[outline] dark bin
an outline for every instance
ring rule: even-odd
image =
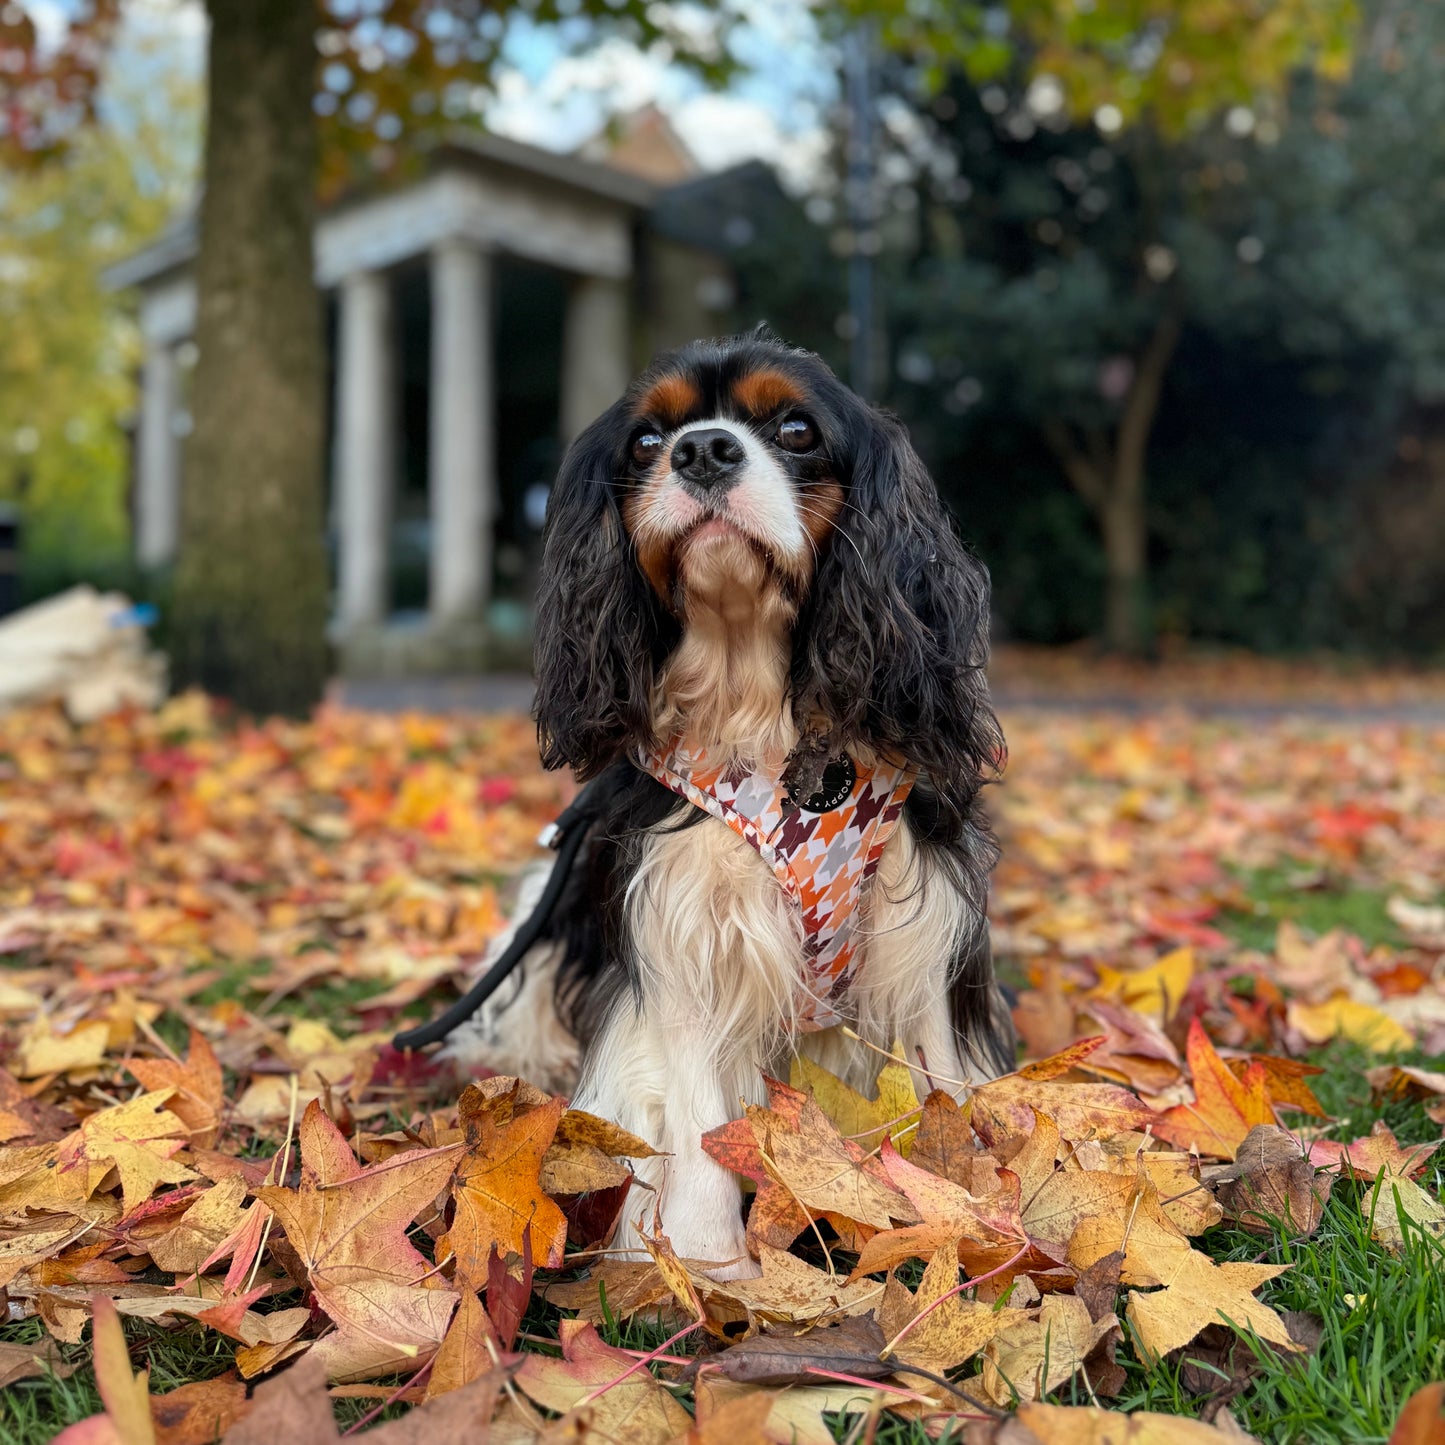
[[[20,550],[21,524],[19,508],[13,504],[0,502],[0,616],[8,615],[20,606]]]

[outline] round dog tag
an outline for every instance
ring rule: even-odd
[[[856,782],[856,768],[851,758],[846,754],[840,754],[825,764],[820,789],[797,805],[804,811],[815,813],[823,813],[841,806],[849,797]]]

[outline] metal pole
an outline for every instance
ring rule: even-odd
[[[853,244],[849,260],[849,311],[853,324],[850,353],[850,382],[860,396],[871,397],[875,384],[874,354],[873,241],[877,221],[874,197],[874,155],[871,68],[872,37],[869,25],[861,24],[849,36],[846,44],[845,87],[849,118],[846,201]],[[863,243],[865,236],[871,238],[866,250]]]

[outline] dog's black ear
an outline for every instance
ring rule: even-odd
[[[582,781],[597,775],[633,744],[651,742],[650,700],[659,660],[666,650],[669,622],[637,564],[620,512],[617,477],[626,430],[626,409],[621,401],[578,437],[568,451],[549,499],[534,643],[534,666],[537,689],[533,708],[544,766],[571,766]]]
[[[901,755],[930,778],[959,823],[966,816],[983,778],[1002,766],[1003,740],[986,691],[990,585],[986,568],[961,544],[933,483],[899,421],[870,409],[854,443],[853,472],[846,505],[819,569],[795,641],[793,671],[794,711],[801,727],[818,725],[842,744],[860,742]]]

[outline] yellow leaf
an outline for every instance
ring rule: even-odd
[[[1278,1313],[1254,1297],[1253,1290],[1284,1272],[1286,1266],[1228,1263],[1218,1264],[1194,1249],[1175,1251],[1160,1275],[1163,1288],[1154,1293],[1131,1292],[1126,1313],[1134,1336],[1146,1358],[1157,1359],[1185,1345],[1209,1324],[1228,1324],[1241,1331],[1251,1327],[1258,1336],[1287,1350],[1298,1350]]]
[[[82,1022],[66,1033],[53,1033],[48,1019],[38,1019],[20,1043],[14,1071],[19,1077],[34,1078],[49,1074],[95,1067],[102,1061],[109,1038],[109,1025],[103,1021]]]
[[[1136,971],[1121,971],[1102,965],[1098,967],[1099,981],[1088,997],[1119,1001],[1135,1011],[1168,1022],[1175,1015],[1196,970],[1193,948],[1185,946],[1171,952],[1149,967]]]
[[[1036,1319],[1027,1319],[1000,1332],[987,1345],[981,1382],[983,1391],[995,1405],[1010,1406],[1017,1397],[1036,1400],[1068,1381],[1098,1345],[1111,1333],[1118,1330],[1118,1321],[1112,1314],[1093,1322],[1083,1301],[1073,1295],[1051,1294],[1046,1298]]]
[[[1379,1053],[1394,1052],[1410,1048],[1415,1040],[1409,1031],[1377,1008],[1342,996],[1314,1005],[1293,1001],[1288,1005],[1287,1018],[1289,1026],[1297,1030],[1309,1043],[1320,1044],[1337,1037],[1343,1037]]]
[[[1362,1195],[1361,1207],[1370,1221],[1372,1237],[1395,1253],[1400,1253],[1405,1245],[1407,1219],[1414,1227],[1410,1232],[1417,1236],[1422,1232],[1437,1239],[1445,1238],[1445,1205],[1409,1178],[1396,1175],[1384,1175],[1377,1190]]]
[[[875,1149],[886,1133],[891,1136],[901,1155],[908,1156],[921,1107],[909,1068],[901,1061],[887,1063],[877,1076],[875,1099],[868,1099],[808,1057],[795,1054],[790,1067],[790,1084],[795,1089],[812,1092],[819,1106],[843,1137],[854,1140],[866,1150]]]

